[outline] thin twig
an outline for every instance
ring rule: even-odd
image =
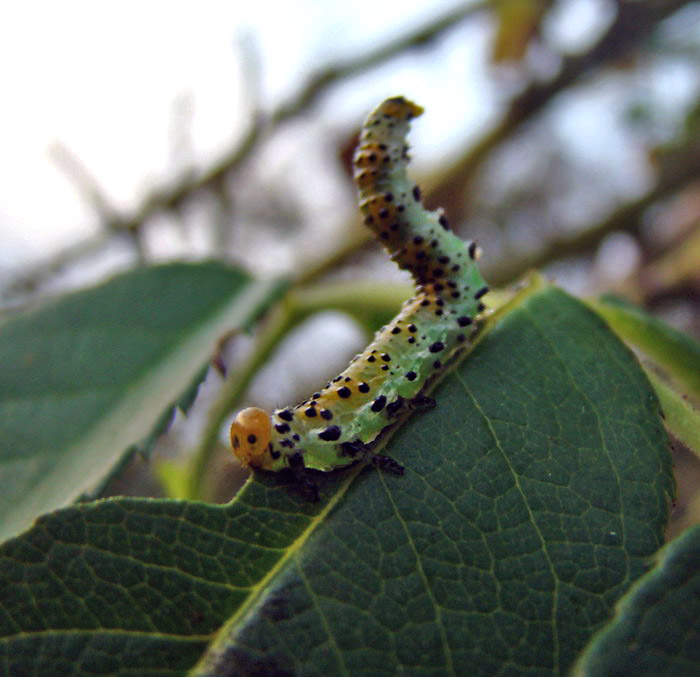
[[[610,233],[621,231],[636,233],[640,228],[642,215],[654,203],[673,194],[700,177],[700,156],[690,153],[684,162],[678,162],[660,175],[652,188],[641,196],[620,206],[609,214],[604,220],[581,230],[576,234],[554,239],[530,256],[505,260],[488,271],[488,279],[494,285],[503,285],[518,278],[527,271],[564,258],[589,253]]]
[[[191,170],[182,172],[178,179],[154,189],[131,216],[114,213],[109,220],[109,231],[137,232],[146,221],[159,212],[179,210],[190,199],[202,191],[215,191],[225,184],[225,180],[245,162],[262,141],[285,122],[304,113],[333,85],[344,80],[361,74],[412,48],[424,47],[438,39],[440,35],[459,22],[472,16],[488,7],[490,0],[482,0],[478,2],[467,2],[433,21],[402,37],[390,41],[378,48],[356,58],[328,66],[311,75],[294,95],[269,116],[263,115],[257,106],[248,130],[238,142],[205,170],[197,172]],[[12,286],[35,287],[65,267],[80,260],[83,254],[83,247],[79,246],[69,248],[23,274],[21,285]]]
[[[608,29],[587,52],[566,57],[557,76],[545,83],[533,83],[513,99],[499,121],[463,153],[460,158],[437,177],[434,188],[426,190],[428,204],[441,205],[451,204],[450,217],[456,221],[464,216],[465,205],[455,204],[454,195],[465,194],[465,189],[484,160],[494,148],[510,137],[526,122],[531,119],[559,94],[588,74],[611,62],[621,59],[641,42],[647,39],[660,22],[691,0],[656,0],[632,2],[618,0],[618,13]]]

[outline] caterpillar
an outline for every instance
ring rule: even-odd
[[[244,466],[271,471],[311,469],[325,472],[344,467],[368,457],[382,467],[400,473],[403,469],[390,458],[372,453],[372,442],[404,412],[432,405],[432,401],[422,394],[427,384],[454,358],[475,330],[477,316],[484,308],[481,298],[489,291],[476,265],[477,249],[475,242],[465,243],[451,231],[442,210],[431,212],[422,207],[420,189],[407,178],[408,148],[405,141],[410,121],[424,110],[401,96],[386,100],[367,116],[353,160],[354,176],[364,221],[400,268],[410,271],[416,285],[415,295],[404,303],[398,315],[377,333],[365,351],[353,358],[346,370],[300,404],[275,410],[272,415],[257,407],[245,408],[235,418],[229,430],[233,452]]]

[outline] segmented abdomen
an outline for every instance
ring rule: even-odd
[[[411,272],[416,284],[416,294],[404,304],[398,316],[378,333],[364,352],[356,356],[345,371],[300,405],[275,411],[271,418],[272,429],[269,444],[264,453],[248,464],[271,470],[300,466],[321,470],[330,470],[352,463],[358,455],[425,386],[434,374],[440,371],[470,335],[476,315],[483,308],[480,299],[488,290],[477,268],[474,243],[466,244],[452,233],[442,212],[426,211],[421,203],[420,190],[406,176],[408,149],[404,142],[410,120],[423,112],[421,108],[403,98],[392,98],[387,100],[371,113],[363,126],[360,143],[354,158],[354,173],[365,223],[371,228],[399,266]],[[240,450],[245,431],[242,427],[232,437],[235,452],[237,440]],[[244,452],[237,453],[241,459],[252,457]]]

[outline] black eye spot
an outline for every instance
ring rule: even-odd
[[[386,396],[381,395],[375,399],[371,406],[371,410],[374,412],[378,412],[382,410],[386,404]]]
[[[275,427],[276,431],[280,433],[284,433],[289,432],[290,428],[290,426],[286,423],[282,423],[280,424],[276,424]]]
[[[247,436],[247,440],[250,445],[254,444],[257,442],[257,438],[255,434],[250,434]]]
[[[323,419],[327,420],[331,420],[333,418],[333,414],[331,410],[327,409],[324,409],[320,410],[320,415]]]
[[[436,353],[442,351],[445,347],[444,343],[440,341],[435,342],[429,346],[429,352],[434,353]]]
[[[341,427],[334,425],[333,426],[329,426],[319,433],[318,436],[321,439],[325,441],[334,441],[338,440],[341,434]]]
[[[340,388],[337,390],[339,397],[345,399],[349,398],[352,394],[351,390],[348,387],[344,386]]]

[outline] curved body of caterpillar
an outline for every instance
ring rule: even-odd
[[[423,112],[421,108],[399,96],[385,101],[367,117],[354,158],[354,173],[364,220],[400,267],[411,272],[417,287],[415,296],[404,303],[399,315],[378,332],[370,345],[353,359],[346,370],[301,404],[277,410],[271,416],[257,407],[241,411],[230,428],[233,451],[243,465],[268,470],[303,468],[328,471],[349,465],[367,453],[369,446],[399,413],[415,407],[427,382],[442,369],[473,331],[474,318],[484,308],[480,300],[488,290],[476,264],[476,244],[464,242],[451,232],[441,212],[427,212],[420,202],[420,190],[405,175],[408,158],[405,140],[410,120]]]

